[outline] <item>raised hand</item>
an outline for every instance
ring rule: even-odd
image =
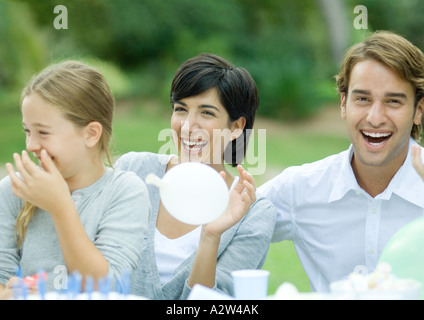
[[[239,180],[230,192],[229,204],[225,212],[215,220],[203,226],[203,230],[212,236],[219,236],[224,232],[240,221],[247,212],[256,199],[256,191],[254,179],[241,165],[237,165],[237,169],[239,173]],[[225,180],[225,173],[221,171],[221,175]]]
[[[12,190],[15,195],[50,213],[58,212],[64,201],[69,201],[70,197],[69,187],[51,159],[45,150],[41,151],[41,159],[42,167],[40,167],[33,162],[26,151],[22,151],[22,155],[14,153],[14,161],[20,177],[16,173],[12,164],[7,163],[6,167],[11,180]]]
[[[412,153],[412,163],[414,167],[417,172],[421,177],[424,181],[424,163],[422,162],[421,153],[421,148],[417,146],[413,146],[411,151]]]
[[[202,231],[198,248],[190,275],[187,282],[190,287],[197,283],[212,288],[215,284],[217,261],[218,250],[221,234],[236,224],[242,219],[256,199],[255,186],[253,177],[239,165],[237,168],[239,172],[239,180],[230,193],[229,203],[227,208],[223,214],[215,220],[202,226]],[[221,176],[225,179],[225,172],[220,172]]]

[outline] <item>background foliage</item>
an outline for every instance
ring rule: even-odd
[[[177,67],[187,59],[201,52],[212,52],[223,56],[235,64],[246,68],[256,80],[261,98],[259,116],[287,123],[290,130],[267,127],[267,173],[261,177],[256,177],[258,186],[286,167],[313,161],[344,149],[350,144],[345,134],[332,131],[331,120],[327,120],[328,129],[325,133],[314,131],[304,120],[315,115],[321,108],[339,103],[333,76],[337,73],[343,52],[347,47],[377,29],[390,30],[404,35],[419,47],[424,50],[424,18],[424,1],[414,0],[137,0],[0,0],[0,164],[11,160],[12,153],[25,148],[19,108],[20,92],[32,75],[52,63],[67,59],[81,60],[99,68],[106,77],[118,102],[114,126],[117,155],[133,150],[158,151],[157,133],[169,125],[169,86]],[[272,245],[264,268],[271,270],[270,294],[284,281],[291,281],[302,291],[309,291],[309,285],[292,246],[285,242]],[[65,5],[68,10],[68,30],[56,30],[52,24],[56,16],[53,12],[56,5]],[[353,27],[355,16],[353,10],[356,5],[364,5],[368,10],[368,30],[358,30]]]
[[[424,46],[424,39],[421,35],[424,23],[420,16],[424,9],[424,2],[415,0],[396,1],[378,0],[355,1],[351,0],[207,0],[203,1],[183,0],[40,0],[0,0],[0,36],[5,44],[0,47],[0,79],[1,109],[16,103],[16,96],[29,76],[51,62],[68,58],[86,58],[106,62],[111,75],[110,80],[118,98],[139,96],[160,98],[166,106],[170,80],[179,64],[200,52],[214,52],[249,70],[257,82],[261,96],[260,115],[287,120],[303,118],[315,113],[320,106],[336,99],[332,76],[336,73],[339,62],[331,53],[332,29],[346,30],[343,35],[346,47],[373,29],[390,29],[405,35],[419,46]],[[369,30],[356,30],[352,27],[353,9],[358,3],[368,7]],[[57,30],[53,27],[54,7],[61,4],[68,8],[68,30]],[[329,22],[331,16],[343,17],[336,27]],[[330,3],[326,10],[323,3]]]

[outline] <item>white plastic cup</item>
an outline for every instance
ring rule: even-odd
[[[268,279],[270,272],[265,270],[255,270],[247,269],[245,270],[238,270],[231,273],[233,280],[234,295],[235,299],[244,300],[258,300],[265,299],[267,295],[268,283]]]

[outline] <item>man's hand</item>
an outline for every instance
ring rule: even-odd
[[[414,167],[417,172],[421,177],[424,181],[424,163],[422,162],[421,153],[421,147],[416,146],[412,146],[411,153],[412,151],[412,163]]]

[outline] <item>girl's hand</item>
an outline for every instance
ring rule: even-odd
[[[0,285],[0,300],[7,300],[13,297],[13,286],[18,284],[18,279],[15,275],[15,277],[10,278],[5,286]]]
[[[412,154],[412,163],[414,167],[417,172],[421,177],[424,181],[424,165],[422,161],[421,154],[421,148],[417,146],[413,146],[411,150]]]
[[[64,260],[69,273],[71,273],[77,270],[85,277],[90,275],[94,278],[100,278],[107,275],[109,268],[109,263],[103,255],[88,236],[80,219],[70,193],[68,185],[45,150],[42,150],[41,157],[42,169],[31,160],[26,151],[22,152],[22,156],[15,154],[14,157],[16,167],[22,177],[20,177],[16,174],[13,167],[10,163],[6,165],[11,181],[13,193],[17,196],[48,212],[53,220]]]
[[[16,167],[21,176],[17,175],[12,164],[8,163],[6,167],[11,180],[12,190],[15,195],[50,213],[57,212],[62,207],[64,202],[69,201],[70,197],[70,192],[67,184],[46,151],[42,149],[41,156],[42,168],[36,165],[30,158],[27,152],[23,151],[21,157],[18,153],[14,154],[14,159]]]
[[[256,199],[256,191],[254,179],[240,164],[237,168],[239,172],[239,180],[230,192],[229,204],[225,212],[215,220],[203,226],[203,231],[213,237],[220,237],[223,232],[224,232],[239,222],[248,211]],[[221,176],[225,179],[225,172],[220,172]]]

